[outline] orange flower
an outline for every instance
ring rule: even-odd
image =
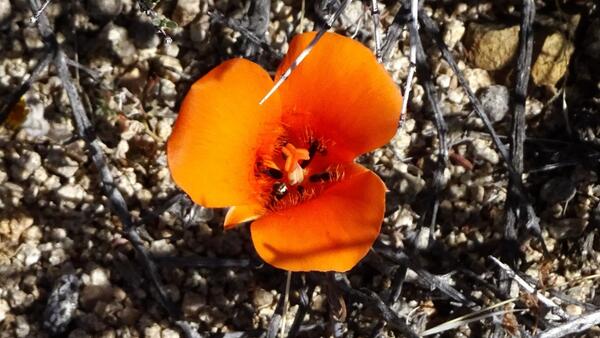
[[[401,108],[402,99],[399,90],[382,66],[377,63],[370,50],[352,39],[332,33],[326,33],[308,56],[274,94],[263,105],[258,103],[275,84],[268,73],[259,66],[244,59],[234,59],[224,62],[193,84],[182,104],[167,149],[169,166],[174,180],[197,203],[207,207],[231,207],[226,215],[225,228],[251,220],[251,235],[255,248],[262,259],[273,266],[292,271],[346,271],[352,268],[367,252],[378,235],[384,214],[386,189],[380,177],[353,161],[357,156],[383,145],[394,135]],[[315,32],[298,35],[292,41],[288,52],[277,72],[276,81],[315,36]]]

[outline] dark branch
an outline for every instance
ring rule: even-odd
[[[520,24],[519,51],[517,62],[515,95],[514,100],[514,113],[512,121],[512,126],[510,143],[511,145],[511,163],[517,173],[520,177],[524,169],[523,160],[524,143],[526,135],[525,106],[530,75],[533,44],[533,35],[532,26],[535,14],[535,3],[531,0],[524,0],[523,4],[522,19]],[[517,241],[517,223],[527,223],[529,214],[526,208],[526,204],[522,203],[522,195],[519,191],[514,176],[509,179],[507,202],[505,233],[505,239],[512,241]],[[508,252],[514,252],[509,249]]]
[[[391,25],[388,29],[385,39],[382,45],[382,49],[381,53],[383,62],[387,62],[392,51],[394,46],[398,43],[402,30],[408,21],[410,17],[410,13],[407,7],[403,6],[398,12],[395,17]]]
[[[433,182],[430,189],[429,196],[430,211],[422,218],[422,225],[429,221],[430,234],[434,234],[434,228],[436,223],[440,200],[440,194],[444,185],[444,180],[443,175],[448,159],[447,126],[440,106],[438,93],[433,83],[432,77],[433,77],[431,69],[428,63],[421,39],[418,32],[417,21],[412,20],[409,26],[410,32],[410,44],[416,48],[417,76],[422,82],[428,101],[431,106],[433,113],[433,120],[436,127],[439,142],[438,149],[438,154],[436,160],[436,166],[433,175]]]

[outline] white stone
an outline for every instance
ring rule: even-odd
[[[175,247],[166,239],[160,239],[162,240],[157,240],[152,242],[150,248],[150,252],[155,255],[162,255],[171,254],[175,251]]]
[[[30,333],[30,326],[27,319],[24,315],[18,315],[20,316],[16,316],[16,321],[15,332],[16,336],[20,338],[23,337],[28,337]]]
[[[496,165],[499,161],[499,155],[491,147],[485,140],[475,139],[473,142],[473,155],[478,158],[482,159],[489,162]]]
[[[12,11],[11,4],[11,0],[0,0],[0,24],[2,24],[9,19]]]
[[[144,337],[147,338],[162,338],[161,335],[161,329],[159,325],[155,323],[155,324],[152,325],[145,328],[144,331]]]
[[[445,44],[451,49],[461,40],[465,32],[465,27],[463,21],[452,19],[445,25],[445,29],[443,37]]]
[[[446,74],[441,74],[441,75],[437,77],[436,82],[440,87],[444,89],[449,88],[451,81],[451,76],[450,76]]]
[[[179,333],[171,329],[167,328],[162,331],[162,338],[178,338],[180,337]]]
[[[18,181],[23,181],[30,177],[33,172],[41,166],[41,158],[39,154],[33,151],[25,150],[22,155],[18,158],[17,162],[11,168],[11,176],[15,178]]]
[[[7,301],[3,299],[0,299],[0,323],[6,318],[6,314],[10,311],[10,307]]]
[[[30,266],[36,263],[40,260],[41,256],[41,252],[36,245],[30,243],[26,243],[21,246],[16,258],[20,261],[26,266]]]
[[[200,0],[178,0],[172,16],[173,20],[181,26],[186,26],[193,21],[200,12],[201,8]]]
[[[62,187],[57,191],[57,196],[61,199],[74,202],[81,202],[85,195],[85,192],[81,186],[77,185],[73,185],[69,184]]]
[[[63,263],[67,258],[67,256],[63,248],[58,248],[53,250],[52,250],[48,259],[49,263],[52,265],[57,265]]]
[[[448,99],[452,102],[457,104],[461,103],[464,97],[464,94],[462,90],[458,88],[451,90],[448,93]]]
[[[96,268],[90,272],[90,283],[91,285],[102,286],[106,286],[110,285],[109,277],[104,269],[100,268]]]

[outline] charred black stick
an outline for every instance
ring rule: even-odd
[[[269,0],[253,0],[249,2],[249,7],[245,19],[247,20],[246,29],[258,38],[264,41],[264,37],[268,29],[270,13],[271,1]],[[247,58],[253,55],[257,52],[257,47],[260,47],[260,45],[247,38],[247,39],[244,43],[242,48]]]
[[[524,143],[526,135],[525,106],[530,75],[533,44],[533,33],[532,26],[535,15],[535,4],[533,0],[523,0],[522,15],[522,19],[520,24],[519,43],[519,52],[517,61],[516,80],[514,102],[514,113],[512,119],[512,123],[510,143],[511,147],[511,163],[519,177],[523,172],[524,167],[523,162]],[[527,223],[530,215],[526,204],[521,203],[523,200],[522,194],[517,187],[516,177],[510,177],[508,187],[508,194],[506,204],[506,210],[505,239],[517,242],[517,224],[523,222]],[[509,248],[508,252],[514,252]]]
[[[305,286],[300,290],[299,305],[296,315],[288,332],[287,337],[290,338],[294,338],[299,332],[300,328],[305,316],[308,311],[312,297],[315,287],[314,285]]]
[[[426,96],[431,106],[433,113],[433,120],[437,131],[439,143],[438,147],[438,151],[431,189],[429,196],[431,208],[423,219],[424,224],[429,219],[430,234],[433,234],[440,202],[439,197],[444,185],[443,175],[448,159],[447,127],[439,101],[439,96],[432,79],[432,72],[427,60],[420,36],[418,32],[417,21],[413,19],[409,27],[410,31],[411,45],[416,47],[416,68],[417,76],[421,81],[425,90]]]
[[[247,28],[240,22],[232,18],[228,18],[218,12],[215,11],[207,13],[213,20],[238,32],[244,36],[248,40],[259,46],[264,50],[271,54],[278,59],[283,59],[283,54],[276,50],[268,43],[263,39],[259,37]]]
[[[393,48],[398,42],[403,29],[406,24],[410,19],[410,13],[407,7],[403,6],[398,12],[395,17],[391,25],[388,29],[384,40],[382,44],[381,56],[384,63],[388,61]]]

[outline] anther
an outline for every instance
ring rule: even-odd
[[[281,171],[274,168],[266,168],[263,172],[270,177],[277,180],[283,178],[283,174]]]
[[[319,149],[320,145],[318,141],[314,139],[310,141],[308,152],[309,152],[309,159],[301,161],[300,164],[301,168],[305,168],[310,164],[312,159]]]
[[[282,182],[278,182],[274,184],[273,185],[273,194],[276,199],[279,200],[285,196],[288,193],[288,189],[286,184]]]

